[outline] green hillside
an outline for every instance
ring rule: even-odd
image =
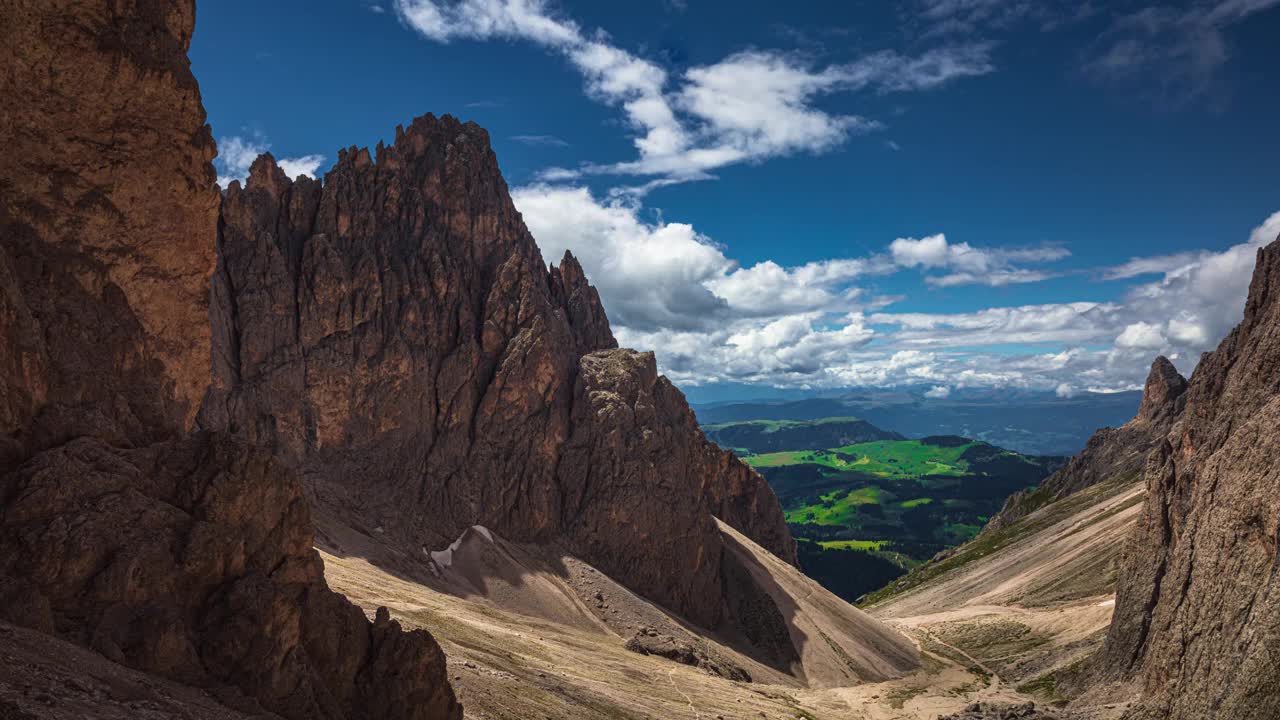
[[[942,436],[911,440],[879,440],[819,449],[785,450],[743,457],[767,478],[782,504],[787,521],[800,543],[801,560],[807,573],[850,601],[890,581],[940,551],[970,541],[1012,492],[1037,485],[1063,462],[1060,458],[1028,456],[955,436]]]

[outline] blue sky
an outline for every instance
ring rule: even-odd
[[[521,0],[360,0],[249,2],[201,2],[191,56],[220,149],[219,172],[225,180],[243,174],[251,157],[267,147],[295,173],[322,174],[342,147],[390,140],[394,127],[428,111],[474,120],[487,128],[516,201],[550,261],[569,248],[583,260],[625,345],[657,350],[664,370],[684,386],[735,383],[800,388],[865,385],[1014,386],[1073,392],[1132,388],[1156,353],[1170,354],[1184,372],[1238,319],[1256,246],[1280,234],[1280,143],[1277,139],[1280,0],[1208,0],[1170,5],[1130,2],[1086,4],[1029,0],[921,0],[911,3],[638,2],[586,3]]]

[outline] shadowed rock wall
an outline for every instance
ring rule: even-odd
[[[310,516],[297,475],[274,458],[222,433],[187,434],[209,382],[208,276],[214,268],[219,198],[210,161],[215,151],[186,53],[196,17],[192,0],[0,0],[0,146],[0,357],[0,614],[7,620],[77,641],[120,663],[209,689],[222,701],[249,714],[270,711],[291,718],[458,718],[462,714],[446,681],[444,657],[426,632],[404,633],[385,616],[370,624],[361,611],[327,588],[313,543]]]

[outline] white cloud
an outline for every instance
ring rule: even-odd
[[[889,249],[894,262],[903,267],[952,270],[949,274],[928,276],[925,280],[933,285],[943,287],[973,284],[996,286],[1036,282],[1055,276],[1051,273],[1015,267],[1015,263],[1042,263],[1060,260],[1071,255],[1066,249],[1058,246],[1046,246],[1031,248],[999,248],[985,249],[973,247],[966,242],[949,243],[943,233],[920,238],[898,238],[891,243]]]
[[[541,0],[395,0],[396,12],[406,25],[433,41],[510,39],[530,42],[563,55],[583,76],[588,96],[621,109],[634,133],[637,158],[624,163],[586,163],[578,172],[662,176],[682,180],[705,179],[715,168],[800,152],[821,152],[841,143],[852,133],[876,130],[881,124],[859,116],[832,114],[815,106],[815,100],[826,94],[871,89],[883,92],[931,90],[959,78],[985,74],[992,70],[989,45],[977,44],[932,49],[917,56],[905,56],[893,51],[875,52],[851,63],[815,68],[797,55],[757,50],[736,53],[716,63],[691,68],[673,81],[661,66],[614,45],[603,31],[587,32],[571,19],[559,15]],[[558,167],[554,176],[543,174],[543,180],[564,179],[566,170]]]
[[[924,393],[925,397],[933,399],[945,399],[949,397],[951,393],[951,389],[947,386],[943,385],[935,386]]]
[[[894,337],[898,342],[908,346],[957,347],[988,345],[1050,343],[1069,344],[1087,343],[1114,337],[1119,330],[1112,319],[1119,306],[1112,304],[1089,302],[1077,302],[983,309],[975,312],[950,314],[912,313],[876,313],[869,318],[873,324],[895,325],[899,328]]]
[[[240,136],[224,136],[218,140],[219,154],[215,161],[215,168],[218,172],[218,184],[225,189],[233,180],[244,182],[247,178],[253,161],[270,150],[270,144],[263,135],[256,133],[250,137]],[[325,160],[325,156],[315,154],[297,157],[277,159],[277,165],[291,178],[295,178],[299,175],[318,177],[317,173]]]
[[[1168,255],[1133,258],[1120,265],[1104,269],[1103,273],[1104,279],[1110,280],[1126,279],[1148,274],[1166,274],[1189,266],[1204,258],[1204,252],[1186,252]]]
[[[1006,270],[992,270],[980,273],[972,272],[961,272],[926,278],[926,282],[932,285],[940,287],[980,284],[996,287],[1037,282],[1055,277],[1056,275],[1044,272],[1022,269],[1010,269]]]
[[[947,266],[951,256],[951,248],[943,234],[937,234],[920,239],[908,238],[895,239],[890,246],[890,251],[896,263],[908,267],[914,267],[918,266],[930,268]]]
[[[284,158],[277,161],[278,165],[284,173],[292,179],[302,175],[313,177],[318,177],[318,172],[325,160],[325,155],[313,154],[294,158]]]
[[[250,138],[238,136],[229,136],[218,139],[218,156],[215,162],[215,167],[218,171],[218,182],[224,189],[234,180],[244,181],[247,177],[250,166],[257,157],[268,150],[269,146],[263,138],[257,136]]]
[[[543,0],[462,0],[455,2],[436,0],[395,0],[396,12],[407,25],[427,38],[440,42],[449,42],[456,39],[515,39],[528,41],[563,54],[583,76],[589,95],[609,104],[621,106],[633,127],[643,134],[634,141],[641,154],[674,152],[685,144],[684,133],[663,93],[668,73],[657,65],[609,44],[602,33],[588,35],[572,19],[556,17]]]
[[[1115,344],[1121,348],[1162,349],[1169,343],[1164,336],[1159,325],[1139,321],[1128,325],[1124,329],[1116,339]]]
[[[1074,397],[1077,393],[1075,389],[1068,383],[1060,383],[1055,389],[1055,394],[1061,398],[1069,398]]]
[[[987,386],[1106,391],[1140,388],[1151,360],[1158,353],[1172,357],[1184,372],[1239,320],[1256,248],[1280,234],[1280,212],[1252,232],[1249,241],[1218,253],[1200,252],[1192,263],[1152,263],[1170,269],[1157,280],[1133,285],[1119,302],[1086,301],[985,308],[961,313],[893,312],[893,299],[868,296],[867,284],[906,267],[963,272],[986,270],[984,283],[999,273],[1025,272],[1012,264],[1048,261],[1067,255],[1060,247],[986,249],[948,243],[943,235],[894,241],[881,253],[786,266],[768,259],[745,267],[726,254],[725,247],[685,223],[643,219],[639,204],[623,199],[600,200],[586,189],[540,185],[513,190],[513,199],[547,259],[554,261],[571,248],[599,290],[621,344],[656,351],[664,371],[680,384],[730,381],[801,387],[914,384],[949,388]]]
[[[618,325],[641,331],[664,329],[686,330],[721,326],[730,320],[804,315],[812,323],[809,313],[843,313],[854,309],[860,292],[849,284],[862,276],[887,272],[889,265],[878,259],[833,259],[786,268],[768,260],[746,268],[726,256],[721,247],[686,224],[642,220],[638,205],[624,199],[598,200],[585,188],[537,185],[515,189],[511,195],[546,258],[555,261],[568,249],[578,257],[600,291],[611,320]]]

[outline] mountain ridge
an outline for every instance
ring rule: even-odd
[[[1092,435],[1084,449],[1033,491],[1021,491],[1011,496],[1000,511],[985,526],[984,531],[994,531],[1009,525],[1040,507],[1112,478],[1123,475],[1139,476],[1148,454],[1169,431],[1178,418],[1185,403],[1186,381],[1167,358],[1160,356],[1153,361],[1137,413],[1130,421],[1117,428],[1102,428]]]
[[[274,451],[302,471],[319,509],[398,545],[410,566],[423,560],[420,548],[444,547],[471,525],[483,525],[515,541],[562,542],[600,568],[705,627],[714,628],[723,620],[719,576],[722,547],[712,513],[793,564],[796,552],[775,497],[759,474],[705,440],[680,392],[658,373],[653,355],[617,348],[597,294],[570,253],[550,272],[511,202],[485,131],[477,125],[428,114],[396,130],[394,144],[343,150],[322,184],[305,177],[290,181],[269,154],[255,161],[246,184],[231,183],[224,198],[213,306],[215,382],[201,413],[202,426],[227,430]],[[625,505],[633,515],[623,522],[615,510]],[[675,511],[649,512],[656,500]],[[653,539],[649,544],[631,541],[637,532]]]

